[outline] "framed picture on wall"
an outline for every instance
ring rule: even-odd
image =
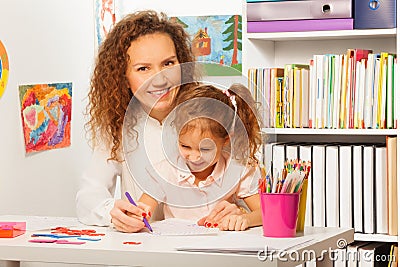
[[[192,49],[197,61],[202,62],[205,69],[205,75],[214,76],[240,76],[242,71],[242,15],[212,15],[210,16],[181,16],[171,17],[170,19],[180,23],[191,37]],[[114,24],[125,15],[129,13],[137,10],[134,2],[121,0],[95,0],[95,22],[96,46],[98,47]]]

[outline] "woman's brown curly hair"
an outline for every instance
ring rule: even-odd
[[[191,51],[189,35],[186,33],[181,25],[171,20],[163,13],[159,13],[149,10],[132,13],[126,16],[113,27],[100,47],[93,72],[89,94],[89,103],[86,109],[86,113],[90,117],[85,126],[90,134],[90,138],[94,147],[101,142],[108,144],[108,148],[111,149],[110,159],[118,161],[122,160],[118,155],[121,147],[122,139],[122,129],[125,113],[133,95],[129,87],[128,81],[126,77],[126,71],[129,60],[127,50],[131,46],[131,42],[144,35],[156,33],[165,33],[169,35],[174,43],[179,63],[194,62],[194,57]],[[133,127],[137,124],[136,116],[133,117]]]
[[[257,109],[257,104],[254,100],[248,88],[241,84],[232,84],[226,92],[212,85],[199,85],[183,91],[179,91],[175,100],[176,108],[174,112],[175,117],[172,123],[176,128],[180,135],[190,131],[194,128],[200,128],[201,131],[210,131],[217,137],[224,138],[229,137],[231,140],[233,154],[232,157],[244,163],[259,163],[256,154],[261,143],[259,112]],[[236,101],[236,117],[233,101]],[[234,96],[234,100],[227,96]]]

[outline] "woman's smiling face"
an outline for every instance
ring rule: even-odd
[[[181,73],[174,43],[168,34],[162,33],[154,33],[142,36],[132,42],[128,52],[130,59],[127,69],[126,74],[130,87],[131,91],[140,102],[144,109],[153,117],[161,121],[170,111],[172,106],[172,102],[175,97],[181,81]]]

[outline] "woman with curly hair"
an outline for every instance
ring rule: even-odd
[[[156,144],[154,149],[146,151],[149,155],[140,154],[140,149],[132,152],[131,156],[136,159],[146,156],[161,160],[157,141],[161,136],[163,120],[173,108],[173,102],[178,90],[182,90],[191,85],[190,80],[185,82],[179,75],[158,78],[154,75],[170,69],[181,69],[181,73],[190,77],[193,71],[179,67],[187,63],[194,62],[194,57],[190,49],[190,42],[189,37],[180,24],[169,20],[165,14],[152,11],[141,11],[126,16],[113,27],[100,47],[91,81],[87,111],[90,117],[87,125],[94,150],[90,164],[80,179],[76,200],[77,214],[80,221],[85,224],[107,226],[112,223],[118,231],[133,232],[132,223],[135,217],[143,217],[144,210],[131,204],[125,199],[114,199],[117,176],[121,176],[121,192],[129,191],[137,198],[142,194],[131,174],[132,169],[145,168],[139,164],[134,166],[126,164],[123,154],[123,141],[124,119],[128,110],[129,116],[129,126],[133,139],[137,141],[139,146],[141,141]],[[236,205],[222,201],[212,212],[209,217],[217,220],[229,213],[234,213],[239,211]],[[139,128],[145,124],[150,129],[142,136]],[[145,214],[150,217],[156,217],[149,214]]]

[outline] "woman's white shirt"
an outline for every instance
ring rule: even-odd
[[[103,146],[99,146],[94,149],[92,157],[88,167],[81,177],[76,198],[76,207],[78,219],[85,224],[92,225],[107,226],[111,224],[111,217],[110,212],[114,205],[115,200],[114,198],[117,177],[121,176],[121,196],[125,197],[124,192],[128,191],[136,199],[140,198],[142,191],[133,179],[132,175],[140,175],[147,165],[151,162],[158,162],[164,159],[162,147],[162,126],[157,120],[150,117],[143,111],[140,112],[135,130],[138,132],[138,140],[133,143],[138,146],[132,151],[125,142],[124,152],[131,151],[123,156],[126,160],[119,162],[110,159],[110,150]]]

